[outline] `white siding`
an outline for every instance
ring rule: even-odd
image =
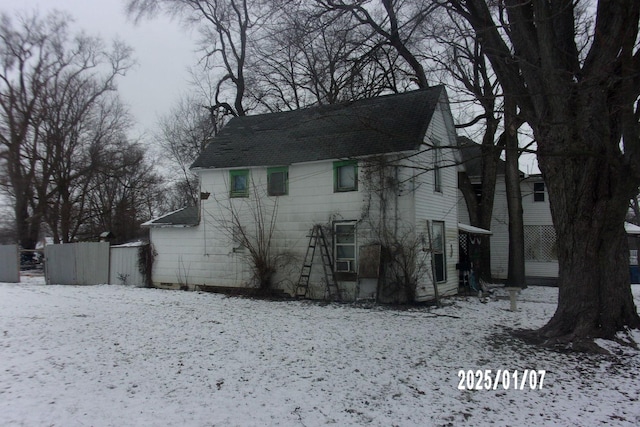
[[[256,211],[256,196],[252,194],[247,198],[228,198],[229,170],[207,170],[201,172],[201,191],[211,193],[208,200],[202,201],[200,225],[193,227],[151,228],[151,238],[157,254],[154,262],[153,279],[155,284],[176,284],[224,286],[236,287],[249,285],[251,277],[245,252],[235,250],[229,224],[231,202],[234,210],[249,223],[253,223],[252,216]],[[259,196],[268,221],[274,209],[277,209],[275,230],[272,241],[279,252],[287,252],[290,256],[290,270],[275,280],[282,280],[280,286],[291,292],[297,280],[308,243],[309,230],[316,224],[331,225],[332,221],[361,220],[363,196],[361,184],[358,191],[334,193],[333,172],[333,161],[320,162],[294,165],[289,167],[289,194],[276,197]],[[264,196],[266,189],[267,168],[254,168],[251,172],[251,191]],[[321,267],[319,252],[314,261],[314,267]],[[313,278],[321,279],[320,269],[314,270]],[[360,225],[357,234],[367,233]]]
[[[491,241],[491,262],[492,276],[497,279],[506,280],[508,272],[508,250],[509,245],[507,201],[504,175],[498,175],[497,179],[491,227],[493,233],[490,237]],[[523,219],[524,225],[552,225],[551,213],[547,193],[544,202],[535,202],[533,196],[533,182],[542,182],[539,178],[533,177],[522,181],[521,186],[523,210]],[[525,260],[525,273],[527,277],[533,278],[538,277],[553,278],[558,276],[558,261],[545,262]],[[460,203],[459,222],[468,223],[467,205],[459,192]]]
[[[507,202],[504,175],[497,175],[493,212],[491,226],[491,231],[494,233],[490,236],[491,244],[491,264],[492,276],[497,279],[506,279],[508,272],[508,249],[509,243]]]
[[[559,265],[557,261],[540,262],[538,261],[525,261],[525,273],[527,277],[533,278],[557,278],[559,271]],[[531,284],[536,284],[532,282]],[[529,279],[534,280],[536,279]]]
[[[441,161],[445,167],[441,167],[441,192],[434,191],[433,152],[425,148],[416,159],[412,159],[415,163],[415,209],[414,213],[416,228],[418,232],[426,233],[427,221],[443,221],[445,225],[445,242],[447,269],[445,282],[437,284],[440,296],[452,295],[458,292],[458,275],[455,265],[458,261],[458,214],[457,169],[455,165],[456,161],[453,149],[447,148],[442,149]],[[437,140],[443,146],[454,147],[456,143],[452,119],[444,96],[434,114],[432,120],[425,137],[427,143]],[[420,300],[428,300],[434,297],[433,283],[429,271],[422,279],[418,286],[416,298]],[[426,260],[430,266],[430,259]]]
[[[535,182],[543,182],[541,178],[536,177],[532,177],[522,181],[521,187],[523,210],[523,220],[525,225],[553,225],[548,195],[545,188],[545,200],[537,202],[534,199],[533,191]]]
[[[466,202],[460,190],[458,190],[458,222],[464,224],[471,225],[470,219],[468,214],[468,210]]]
[[[532,225],[539,226],[551,226],[553,225],[548,194],[545,187],[545,194],[544,201],[534,201],[533,191],[535,182],[542,183],[541,177],[535,176],[522,181],[521,187],[523,208],[523,221],[526,226]],[[559,266],[557,260],[543,262],[539,261],[525,260],[525,275],[532,278],[540,277],[547,278],[558,278]]]

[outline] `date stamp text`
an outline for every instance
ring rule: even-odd
[[[543,388],[546,372],[546,370],[525,369],[524,371],[518,370],[504,370],[500,369],[496,371],[489,369],[483,370],[458,370],[458,376],[459,380],[457,389],[462,390],[493,390],[502,389],[507,390],[511,389],[518,390],[523,390],[526,388],[533,390],[539,390]]]

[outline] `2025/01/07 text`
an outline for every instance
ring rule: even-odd
[[[504,370],[500,369],[496,371],[489,369],[483,370],[459,370],[458,375],[459,381],[457,389],[462,390],[496,390],[499,388],[506,390],[510,389],[521,390],[528,388],[532,390],[540,390],[543,386],[546,373],[546,370],[525,369],[524,371],[514,370]]]

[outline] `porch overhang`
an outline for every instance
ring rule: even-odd
[[[464,232],[471,234],[482,235],[492,235],[493,233],[492,231],[473,226],[461,223],[458,223],[458,227],[459,231]]]
[[[625,230],[627,235],[629,235],[640,236],[640,226],[627,222],[625,222]]]

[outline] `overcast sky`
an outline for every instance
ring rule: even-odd
[[[136,133],[152,133],[158,116],[167,113],[180,94],[188,89],[189,74],[187,69],[195,64],[197,57],[194,52],[195,46],[190,34],[177,23],[163,16],[135,24],[124,13],[125,0],[1,0],[0,9],[4,12],[25,11],[30,12],[37,9],[42,16],[54,8],[71,14],[75,20],[75,28],[85,30],[88,34],[99,35],[104,41],[109,41],[117,37],[133,47],[137,65],[118,81],[119,92],[123,101],[128,105],[137,122]]]

